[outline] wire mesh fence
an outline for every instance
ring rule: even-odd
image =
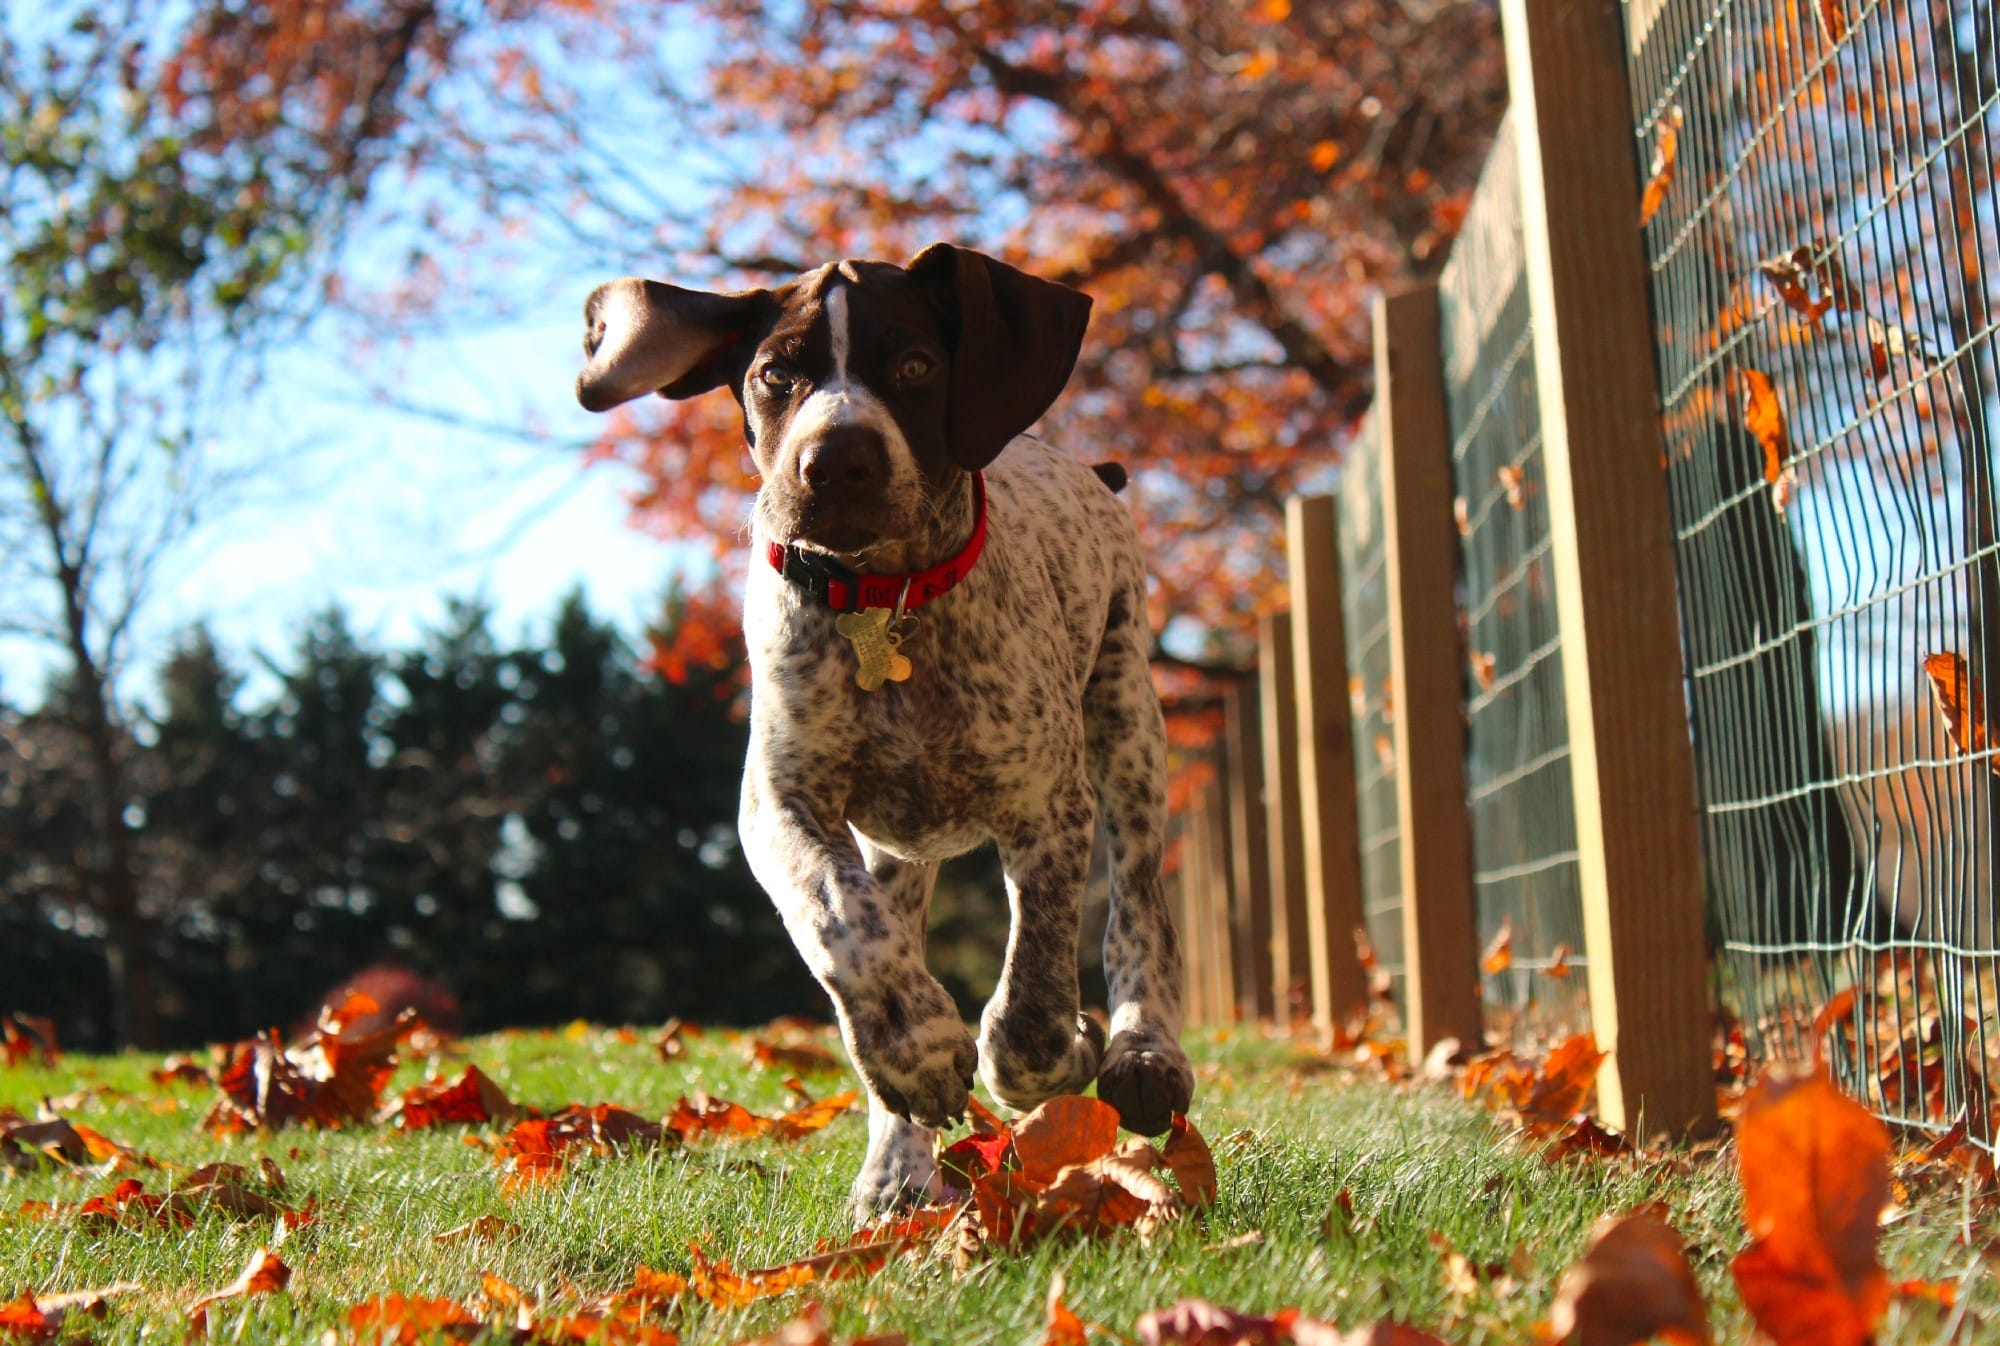
[[[1406,982],[1403,925],[1403,884],[1400,853],[1401,833],[1393,736],[1389,602],[1380,433],[1372,411],[1349,443],[1339,494],[1339,539],[1344,624],[1350,676],[1348,686],[1355,760],[1357,821],[1362,877],[1362,907],[1366,931],[1381,974],[1386,974],[1397,1003],[1402,1005]]]
[[[1996,1065],[1995,757],[1982,687],[2000,667],[2000,582],[1992,487],[1993,283],[2000,270],[1999,215],[1989,154],[2000,90],[1993,7],[1983,0],[1888,5],[1841,0],[1628,0],[1633,122],[1641,161],[1652,163],[1646,231],[1704,846],[1721,993],[1757,1057],[1802,1059],[1821,1010],[1845,1081],[1893,1119],[1940,1129],[1962,1115],[1990,1146],[1989,1095]]]
[[[1507,946],[1483,974],[1488,1017],[1498,1030],[1569,1031],[1587,1027],[1574,812],[1559,629],[1550,570],[1550,541],[1528,296],[1520,239],[1522,225],[1512,123],[1503,125],[1439,286],[1443,370],[1451,437],[1462,576],[1460,616],[1468,658],[1466,763],[1477,913],[1482,940]]]

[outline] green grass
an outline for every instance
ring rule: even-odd
[[[1746,1340],[1750,1329],[1728,1280],[1727,1262],[1741,1243],[1737,1189],[1728,1158],[1646,1163],[1555,1161],[1502,1131],[1490,1115],[1437,1087],[1403,1090],[1298,1066],[1304,1049],[1234,1034],[1193,1038],[1202,1081],[1193,1117],[1217,1153],[1222,1195],[1204,1222],[1184,1224],[1145,1247],[1134,1237],[994,1252],[962,1273],[944,1259],[897,1261],[879,1275],[817,1288],[840,1336],[899,1331],[915,1343],[1039,1343],[1047,1286],[1060,1270],[1071,1306],[1085,1319],[1129,1335],[1139,1313],[1195,1296],[1249,1312],[1294,1306],[1347,1327],[1386,1318],[1418,1324],[1460,1343],[1526,1340],[1598,1215],[1660,1199],[1694,1245],[1720,1340]],[[321,1218],[282,1248],[295,1273],[289,1293],[220,1305],[210,1312],[212,1340],[317,1340],[354,1302],[386,1292],[471,1299],[485,1270],[530,1290],[606,1293],[628,1283],[636,1264],[686,1270],[689,1240],[743,1268],[785,1262],[850,1232],[844,1197],[865,1140],[859,1113],[798,1144],[717,1143],[580,1160],[558,1186],[503,1197],[489,1156],[457,1131],[297,1130],[224,1142],[197,1132],[210,1091],[151,1084],[152,1057],[65,1058],[56,1069],[0,1069],[0,1106],[30,1113],[40,1097],[102,1085],[109,1090],[68,1115],[174,1166],[269,1155],[285,1169],[292,1201],[316,1197]],[[0,1299],[136,1279],[147,1291],[122,1297],[89,1333],[99,1341],[180,1340],[188,1301],[231,1280],[272,1229],[207,1213],[190,1231],[95,1231],[18,1216],[23,1200],[79,1201],[111,1184],[70,1172],[44,1171],[0,1178]],[[708,1033],[664,1066],[646,1043],[595,1030],[473,1038],[461,1048],[521,1103],[614,1102],[656,1117],[697,1087],[773,1114],[789,1104],[778,1075],[747,1066],[747,1044]],[[1964,1207],[1949,1188],[1922,1198],[1884,1237],[1891,1278],[1959,1278],[2000,1228],[1990,1208]],[[688,1342],[727,1342],[770,1329],[797,1310],[797,1292],[733,1313],[690,1303],[674,1324]],[[1468,1296],[1453,1294],[1434,1232],[1476,1264],[1509,1263],[1507,1280]],[[1925,1304],[1893,1306],[1883,1339],[1935,1341],[1948,1315]],[[437,1245],[432,1236],[489,1213],[519,1224],[510,1242]],[[1973,1322],[2000,1312],[1993,1276],[1971,1276],[1964,1304]],[[1228,1240],[1255,1230],[1262,1242],[1225,1249]],[[1335,1208],[1342,1190],[1351,1195],[1352,1221]]]

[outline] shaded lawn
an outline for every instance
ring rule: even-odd
[[[1746,1340],[1750,1330],[1726,1270],[1742,1240],[1738,1194],[1728,1158],[1652,1164],[1548,1159],[1439,1085],[1403,1090],[1329,1069],[1299,1045],[1225,1032],[1192,1038],[1201,1080],[1192,1119],[1215,1146],[1222,1191],[1206,1222],[1186,1224],[1144,1246],[1134,1237],[994,1252],[959,1272],[945,1259],[896,1261],[878,1276],[815,1287],[840,1336],[897,1331],[917,1343],[1039,1343],[1049,1281],[1060,1270],[1069,1304],[1086,1320],[1129,1335],[1138,1314],[1192,1296],[1259,1313],[1291,1305],[1346,1327],[1395,1318],[1465,1343],[1529,1339],[1598,1215],[1663,1200],[1690,1243],[1720,1340]],[[316,1197],[320,1222],[293,1235],[280,1253],[296,1270],[288,1293],[212,1307],[213,1339],[315,1340],[356,1302],[388,1292],[471,1300],[488,1270],[527,1290],[608,1293],[629,1284],[636,1265],[686,1271],[690,1240],[743,1268],[786,1262],[851,1232],[844,1199],[866,1137],[859,1112],[800,1142],[697,1142],[686,1148],[579,1158],[558,1185],[505,1197],[490,1159],[460,1128],[421,1133],[292,1129],[251,1140],[215,1140],[195,1128],[213,1091],[150,1082],[156,1058],[127,1055],[0,1071],[0,1106],[31,1114],[39,1098],[98,1084],[108,1090],[66,1114],[171,1165],[270,1156],[285,1170],[292,1204]],[[89,1334],[98,1341],[179,1340],[187,1302],[232,1280],[272,1228],[207,1212],[190,1231],[91,1230],[23,1218],[24,1200],[78,1201],[109,1189],[112,1180],[46,1171],[0,1178],[0,1300],[136,1279],[147,1291],[120,1297]],[[615,1103],[656,1118],[698,1087],[773,1115],[791,1106],[779,1072],[750,1069],[748,1040],[690,1036],[685,1056],[662,1065],[645,1037],[582,1028],[472,1038],[443,1071],[477,1062],[520,1104]],[[1960,1279],[2000,1221],[1946,1183],[1885,1232],[1884,1257],[1891,1279]],[[771,1329],[797,1311],[800,1291],[736,1311],[687,1304],[674,1324],[686,1341],[725,1343]],[[1899,1301],[1886,1321],[1883,1340],[1936,1341],[1949,1313],[1927,1304]],[[521,1226],[510,1241],[438,1244],[434,1236],[490,1213]],[[1972,1322],[1994,1319],[2000,1295],[1990,1272],[1969,1274],[1962,1302]],[[1469,1289],[1446,1262],[1451,1249],[1500,1276]],[[843,1075],[810,1081],[821,1096],[853,1084]],[[398,1090],[423,1075],[415,1064],[398,1072]],[[167,1175],[138,1173],[157,1192]],[[1255,1230],[1262,1241],[1226,1246]]]

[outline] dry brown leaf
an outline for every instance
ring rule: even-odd
[[[1766,1078],[1745,1097],[1737,1129],[1745,1223],[1753,1241],[1731,1264],[1742,1299],[1761,1329],[1781,1346],[1860,1346],[1870,1341],[1889,1299],[1889,1284],[1877,1259],[1878,1218],[1889,1196],[1889,1138],[1880,1121],[1842,1093],[1822,1072],[1794,1079]]]
[[[494,1242],[515,1238],[521,1233],[520,1226],[497,1215],[488,1214],[433,1236],[433,1242],[443,1245],[471,1242]]]
[[[1679,134],[1684,124],[1684,111],[1678,103],[1669,107],[1655,126],[1656,136],[1648,180],[1642,198],[1639,223],[1645,227],[1661,207],[1673,181],[1677,156]]]
[[[1552,1335],[1569,1346],[1635,1346],[1659,1338],[1679,1346],[1706,1346],[1711,1340],[1708,1317],[1698,1284],[1682,1250],[1684,1239],[1666,1222],[1663,1208],[1647,1207],[1626,1215],[1598,1221],[1586,1254],[1563,1276],[1549,1317]]]
[[[1758,263],[1758,270],[1774,287],[1788,307],[1816,325],[1827,312],[1859,310],[1863,305],[1863,297],[1857,287],[1847,280],[1837,256],[1831,252],[1822,258],[1816,245],[1808,243]]]

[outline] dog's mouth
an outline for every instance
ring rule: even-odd
[[[886,502],[843,502],[838,505],[808,497],[766,509],[766,520],[771,536],[795,542],[805,542],[855,561],[872,548],[901,537],[908,531],[901,513]]]

